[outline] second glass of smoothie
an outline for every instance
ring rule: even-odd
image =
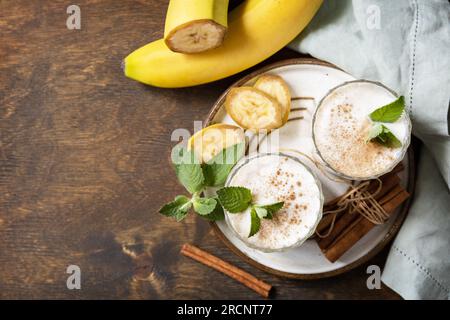
[[[403,158],[410,143],[411,129],[411,123],[406,111],[401,115],[400,119],[392,123],[383,123],[397,138],[402,143],[401,147],[391,149],[376,142],[366,141],[372,125],[369,115],[375,110],[396,100],[397,96],[394,92],[379,83],[365,80],[358,80],[345,83],[333,89],[320,101],[313,119],[313,137],[317,152],[327,167],[336,175],[343,178],[353,180],[366,180],[376,178],[391,171]]]

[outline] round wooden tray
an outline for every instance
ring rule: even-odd
[[[257,268],[277,276],[299,279],[316,279],[335,276],[346,272],[368,261],[383,249],[394,237],[400,228],[409,210],[412,196],[403,204],[403,205],[395,217],[395,220],[389,230],[379,242],[369,251],[365,255],[350,263],[337,269],[331,271],[315,273],[294,273],[278,270],[267,266],[251,258],[243,252],[229,240],[216,223],[211,223],[216,234],[231,250],[249,264]],[[298,58],[285,60],[266,66],[249,74],[236,82],[226,91],[221,95],[214,105],[209,113],[205,122],[205,126],[211,125],[218,112],[221,109],[227,93],[230,88],[244,85],[259,75],[277,68],[300,64],[305,65],[317,65],[332,68],[343,71],[337,67],[329,63],[317,59],[309,58]],[[408,192],[412,195],[414,191],[415,181],[415,170],[414,153],[411,145],[407,154],[408,158],[407,173],[408,179],[406,186]]]

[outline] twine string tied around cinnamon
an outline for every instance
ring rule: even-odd
[[[374,192],[370,192],[369,189],[370,181],[366,181],[362,182],[357,185],[352,184],[349,191],[340,198],[336,205],[336,209],[324,211],[323,215],[333,214],[334,215],[328,231],[324,234],[316,232],[317,236],[321,238],[325,238],[330,234],[334,227],[334,224],[338,214],[347,210],[349,214],[353,214],[357,213],[361,215],[369,221],[376,225],[383,224],[388,219],[389,215],[375,198],[377,194],[381,191],[383,185],[381,180],[377,178],[376,180],[378,185]]]

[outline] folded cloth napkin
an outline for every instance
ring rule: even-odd
[[[450,77],[450,3],[446,0],[400,0],[394,1],[372,0],[330,0],[325,2],[306,30],[290,44],[291,48],[324,60],[331,62],[357,77],[381,82],[406,97],[407,109],[413,122],[413,134],[421,139],[425,147],[421,149],[415,195],[409,214],[394,242],[382,274],[382,281],[406,299],[450,299],[450,138],[449,117]]]

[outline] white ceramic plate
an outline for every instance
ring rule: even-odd
[[[366,261],[384,247],[398,230],[405,216],[408,203],[393,214],[388,222],[373,229],[335,263],[329,262],[322,253],[315,240],[308,240],[300,247],[283,252],[271,253],[264,253],[248,247],[232,233],[224,221],[216,223],[216,230],[218,234],[233,250],[252,264],[266,271],[282,276],[298,278],[317,278],[335,275],[346,271]],[[311,120],[318,102],[330,89],[346,81],[355,80],[354,77],[332,65],[315,59],[295,59],[277,63],[255,72],[237,82],[234,86],[251,85],[258,76],[264,73],[276,74],[282,77],[290,87],[292,97],[301,97],[292,101],[292,111],[287,124],[279,129],[280,140],[280,148],[298,150],[315,158],[314,146],[311,133]],[[315,171],[321,180],[325,198],[325,202],[343,194],[348,185],[331,180],[319,170],[305,157],[301,159],[310,164],[311,169]],[[225,93],[214,106],[208,118],[206,125],[213,123],[223,123],[236,124],[226,113],[223,104]],[[409,187],[411,151],[404,160],[405,169],[400,175],[404,187]],[[259,152],[264,152],[267,148],[267,138],[259,145]]]

